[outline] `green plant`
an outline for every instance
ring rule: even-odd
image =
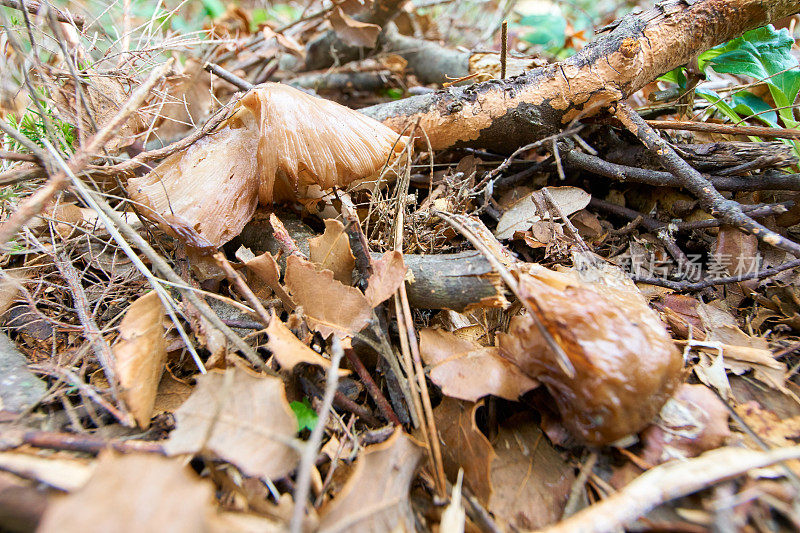
[[[752,117],[771,127],[796,128],[800,123],[794,117],[794,103],[800,90],[800,66],[797,59],[790,51],[795,41],[786,29],[777,30],[771,25],[746,32],[738,38],[700,54],[698,58],[698,69],[704,72],[710,68],[719,73],[746,75],[766,84],[775,107],[750,91],[742,90],[732,94],[729,101],[713,91],[701,89],[695,91],[698,96],[710,102],[715,109],[733,122],[738,123]],[[680,67],[660,79],[676,83],[682,88],[686,88],[685,67]],[[800,155],[800,143],[794,142],[795,149]]]
[[[20,118],[13,114],[7,115],[7,121],[12,128],[16,130],[39,146],[44,147],[42,140],[47,137],[47,123],[38,110],[27,109]],[[76,137],[75,127],[58,119],[49,109],[45,108],[49,122],[58,130],[54,133],[59,141],[59,148],[66,153],[72,153]],[[9,139],[9,148],[15,151],[26,152],[27,150],[21,145],[12,139]]]
[[[298,422],[298,432],[308,429],[309,431],[313,430],[316,425],[318,420],[318,416],[311,406],[308,398],[303,398],[302,402],[294,401],[289,404],[296,417]]]

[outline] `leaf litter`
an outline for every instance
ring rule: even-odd
[[[677,188],[608,182],[571,164],[565,146],[652,173],[660,168],[607,123],[594,123],[551,147],[537,146],[514,156],[462,147],[430,152],[420,122],[398,132],[354,109],[415,94],[434,94],[415,58],[389,42],[398,36],[454,53],[492,43],[469,29],[457,36],[440,21],[467,22],[471,14],[450,4],[404,7],[391,24],[376,14],[392,2],[367,1],[273,5],[270,9],[205,3],[143,12],[114,4],[101,15],[102,24],[140,24],[119,40],[101,31],[94,37],[67,22],[54,26],[28,2],[34,27],[12,8],[9,33],[41,56],[39,33],[68,44],[73,56],[54,54],[19,91],[29,103],[2,94],[0,117],[31,142],[2,133],[2,217],[20,208],[50,170],[36,162],[52,145],[67,160],[124,111],[117,133],[78,174],[108,206],[88,203],[73,187],[39,210],[0,257],[0,311],[9,346],[0,407],[2,483],[35,495],[26,511],[40,531],[302,531],[612,531],[645,528],[687,530],[719,525],[724,491],[737,498],[730,508],[747,528],[800,526],[797,508],[800,425],[797,280],[792,270],[695,288],[685,283],[750,273],[792,261],[735,226],[726,225]],[[790,33],[770,27],[752,31],[699,59],[712,84],[767,79],[722,103],[694,109],[732,119],[747,109],[769,111],[749,118],[779,129],[798,127],[788,110],[798,86]],[[732,141],[718,134],[699,133],[690,140],[670,136],[684,158],[703,170],[723,169],[717,178],[764,177],[796,168],[796,142],[773,147],[774,155],[744,156],[768,143]],[[730,193],[732,201],[767,214],[770,229],[797,236],[796,188]],[[299,74],[319,53],[318,42],[368,51],[379,43],[393,54],[335,65],[330,70]],[[516,24],[535,24],[529,6],[476,5],[483,16],[512,17],[508,45],[533,51]],[[183,62],[126,112],[149,64],[162,64],[171,53]],[[498,54],[471,53],[469,80],[501,78]],[[556,48],[535,57],[508,57],[509,77],[556,59]],[[144,240],[126,248],[104,222],[109,213]],[[12,79],[23,79],[27,52],[9,39]],[[664,80],[647,85],[636,105],[668,86]],[[218,250],[229,270],[210,258]]]

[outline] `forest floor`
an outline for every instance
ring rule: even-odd
[[[787,531],[800,529],[800,123],[799,10],[783,0],[751,16],[750,0],[643,1],[355,0],[144,2],[0,0],[0,478],[0,531],[560,531]],[[752,28],[747,33],[724,27],[727,8]]]

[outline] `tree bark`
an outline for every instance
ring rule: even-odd
[[[626,15],[609,33],[604,34],[571,58],[504,80],[492,80],[461,88],[452,88],[363,109],[360,111],[379,120],[397,131],[417,122],[427,135],[433,149],[466,146],[479,146],[508,153],[518,146],[557,133],[574,119],[591,115],[612,107],[661,75],[692,60],[698,53],[736,37],[743,32],[800,12],[800,3],[794,0],[665,0],[646,12]]]

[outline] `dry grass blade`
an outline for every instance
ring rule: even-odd
[[[31,218],[41,213],[44,208],[54,197],[57,192],[67,187],[70,182],[70,173],[76,173],[83,169],[96,154],[113,136],[120,127],[127,121],[130,116],[138,110],[153,88],[172,68],[173,60],[170,59],[152,71],[148,79],[133,92],[128,100],[115,116],[95,135],[71,157],[69,161],[62,170],[48,179],[47,183],[22,203],[10,218],[0,226],[0,246],[11,240]],[[54,162],[54,166],[61,166]]]

